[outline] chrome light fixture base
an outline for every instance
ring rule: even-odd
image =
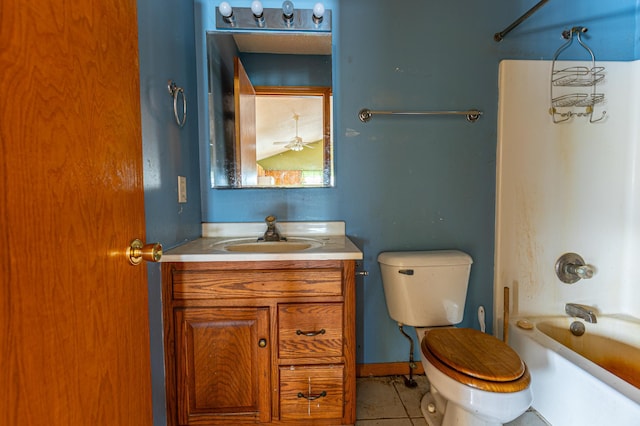
[[[314,9],[294,9],[294,17],[288,20],[283,19],[283,10],[279,8],[264,8],[259,22],[250,8],[233,7],[233,20],[227,19],[220,13],[219,7],[216,7],[216,28],[220,30],[242,30],[275,31],[323,32],[331,32],[332,26],[332,17],[330,9],[324,9],[324,15],[319,19],[314,17]]]

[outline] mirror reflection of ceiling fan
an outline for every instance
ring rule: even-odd
[[[274,145],[280,145],[285,144],[284,148],[294,151],[302,151],[305,147],[313,149],[314,148],[307,143],[301,138],[298,133],[298,123],[300,116],[294,113],[293,118],[295,121],[295,137],[288,141],[284,141],[274,142]]]

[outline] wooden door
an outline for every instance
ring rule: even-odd
[[[236,167],[240,174],[240,181],[243,186],[253,186],[257,185],[256,129],[256,113],[255,98],[256,92],[239,58],[234,56],[234,92],[235,114],[235,143]]]
[[[130,0],[71,1],[47,0],[36,1],[1,0],[0,5],[0,241],[0,384],[0,425],[148,425],[152,423],[146,266],[130,266],[124,252],[133,238],[145,239],[136,4]]]

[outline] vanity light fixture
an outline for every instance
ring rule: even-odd
[[[224,21],[233,26],[235,23],[235,18],[233,14],[233,9],[229,3],[225,1],[224,1],[219,4],[218,9],[224,20]]]
[[[229,1],[223,1],[219,3],[216,13],[216,28],[223,30],[234,30],[242,31],[246,30],[275,31],[286,31],[324,33],[330,33],[332,28],[331,21],[331,9],[326,9],[321,1],[316,3],[312,9],[295,9],[292,0],[285,0],[280,8],[264,8],[261,0],[254,0],[250,2],[250,7],[232,7]]]
[[[263,14],[264,9],[261,1],[257,0],[254,0],[251,4],[251,10],[253,14],[255,20],[258,27],[263,28],[265,24],[264,13]]]
[[[282,16],[286,26],[290,28],[293,24],[294,18],[294,7],[293,3],[289,0],[285,0],[282,5]]]

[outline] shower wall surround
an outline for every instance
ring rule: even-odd
[[[567,122],[554,124],[549,112],[551,61],[506,60],[500,63],[497,168],[495,297],[493,306],[502,307],[503,286],[511,287],[511,311],[513,315],[527,314],[564,315],[564,303],[573,302],[594,306],[603,313],[621,313],[640,317],[640,289],[636,260],[640,254],[640,205],[638,133],[638,100],[640,73],[640,62],[599,62],[606,70],[606,77],[597,90],[605,94],[606,104],[596,107],[596,111],[607,110],[606,119],[590,125],[588,117],[574,117]],[[557,259],[565,252],[576,252],[597,269],[594,277],[571,285],[564,284],[556,277],[554,266]],[[502,330],[503,313],[497,309],[493,330]],[[571,64],[590,65],[580,62],[565,62]]]

